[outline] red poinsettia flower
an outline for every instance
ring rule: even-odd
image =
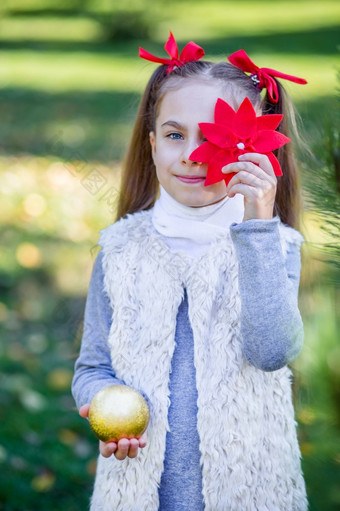
[[[207,140],[190,154],[190,160],[208,164],[208,169],[205,186],[224,180],[227,185],[235,173],[227,174],[222,174],[222,168],[230,163],[238,161],[238,156],[248,152],[255,152],[267,155],[273,167],[275,175],[283,175],[279,162],[272,152],[291,140],[275,130],[281,122],[283,115],[275,114],[257,116],[255,111],[249,99],[245,98],[237,112],[226,102],[219,98],[216,104],[214,118],[216,123],[199,123],[200,129]]]

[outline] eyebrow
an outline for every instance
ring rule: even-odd
[[[172,120],[169,120],[165,122],[160,126],[162,127],[166,126],[170,126],[178,129],[182,129],[185,128],[181,124],[177,122]]]

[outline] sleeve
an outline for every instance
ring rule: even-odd
[[[271,220],[249,220],[240,224],[232,224],[230,229],[233,242],[236,249],[239,265],[239,284],[241,299],[241,330],[243,341],[243,352],[248,362],[256,367],[265,371],[273,371],[281,368],[295,359],[299,354],[302,348],[304,335],[302,321],[298,306],[298,292],[301,266],[300,253],[301,242],[295,242],[289,243],[286,258],[284,258],[282,250],[279,229],[280,218],[276,217]]]
[[[85,310],[84,327],[80,352],[75,364],[75,371],[72,383],[72,393],[78,408],[85,404],[90,403],[95,394],[104,387],[118,383],[125,383],[115,377],[112,365],[109,347],[107,342],[112,320],[112,310],[109,299],[104,290],[104,278],[102,266],[102,253],[100,252],[95,262],[90,282]]]

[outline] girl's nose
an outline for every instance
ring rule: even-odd
[[[202,162],[199,162],[191,160],[188,158],[183,157],[182,162],[184,165],[191,166],[198,166],[202,165]]]
[[[186,165],[193,166],[201,165],[202,163],[190,159],[190,156],[192,153],[200,144],[196,142],[191,142],[193,143],[187,143],[184,148],[181,156],[182,164]]]

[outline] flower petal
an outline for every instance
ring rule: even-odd
[[[257,152],[262,153],[267,153],[279,148],[289,142],[290,142],[290,139],[281,133],[271,130],[263,130],[258,132],[257,136],[254,141],[253,144]]]
[[[232,152],[227,150],[222,150],[217,152],[213,158],[209,162],[207,175],[205,185],[213,184],[217,182],[221,181],[225,179],[227,175],[222,173],[222,168],[229,163],[235,161]]]
[[[258,131],[263,130],[269,130],[267,129],[275,130],[278,126],[283,118],[283,115],[279,114],[267,114],[269,115],[265,115],[257,117],[257,129]]]
[[[251,138],[256,133],[257,125],[256,117],[256,113],[248,97],[246,97],[240,106],[236,114],[233,128],[236,135],[241,138]]]
[[[203,134],[208,140],[210,142],[214,144],[219,147],[230,147],[235,145],[235,137],[231,130],[227,127],[223,125],[219,124],[207,123],[199,123],[199,126]]]
[[[272,152],[266,154],[271,163],[273,167],[274,173],[276,176],[280,176],[283,175],[282,170],[280,164],[278,160]]]
[[[236,113],[230,105],[226,102],[220,98],[219,97],[216,103],[214,117],[216,124],[220,124],[230,127],[228,128],[232,128],[236,115]]]
[[[226,185],[228,185],[230,181],[236,174],[234,171],[233,173],[223,174],[224,176],[224,180]]]
[[[227,185],[231,179],[236,173],[230,173],[226,174],[222,173],[222,168],[228,164],[238,160],[235,156],[234,152],[230,151],[223,150],[216,153],[214,158],[210,161],[208,169],[208,173],[207,178],[210,172],[214,175],[214,182],[218,182],[224,180]]]
[[[221,167],[219,166],[212,166],[206,177],[206,179],[204,183],[204,186],[208,186],[214,184],[223,180],[225,175],[221,172]]]
[[[193,151],[189,157],[189,160],[199,162],[205,163],[209,163],[210,160],[219,149],[219,148],[209,142],[204,142],[197,148]]]

